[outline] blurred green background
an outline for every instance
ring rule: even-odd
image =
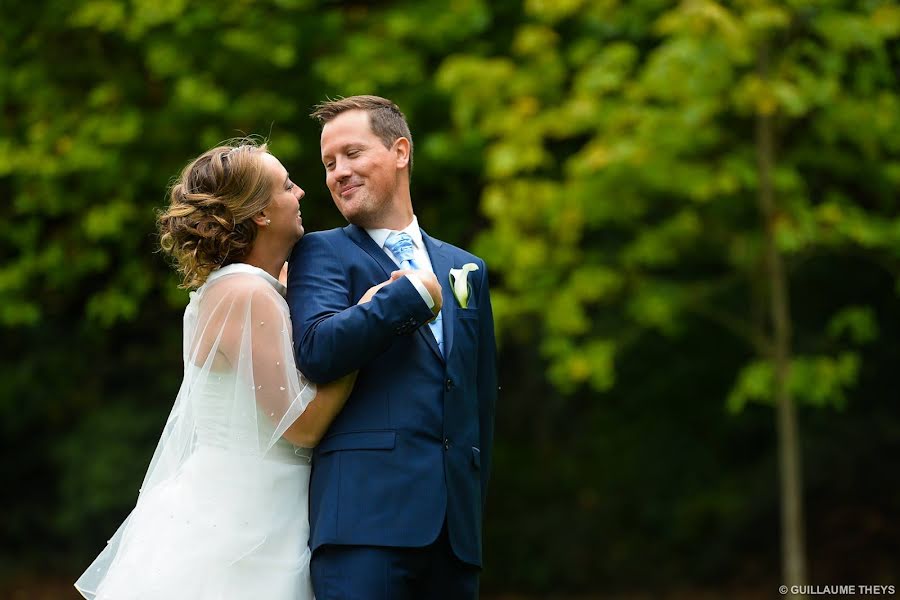
[[[900,6],[887,0],[684,0],[422,0],[374,3],[303,0],[48,0],[0,4],[0,252],[0,429],[4,493],[0,498],[0,591],[5,598],[74,598],[70,586],[129,511],[181,378],[180,316],[188,298],[156,249],[153,212],[165,205],[167,184],[187,161],[223,139],[261,133],[307,194],[302,206],[308,231],[343,225],[325,187],[311,107],[324,98],[372,92],[396,100],[410,120],[416,146],[412,201],[427,232],[480,254],[489,263],[500,346],[500,379],[494,471],[487,515],[483,597],[774,598],[785,577],[781,508],[792,485],[804,492],[793,548],[811,584],[897,584],[900,561],[900,412],[897,389],[900,345]],[[779,465],[794,449],[803,469],[780,481]]]

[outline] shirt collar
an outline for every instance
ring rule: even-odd
[[[407,233],[411,238],[417,249],[424,249],[422,234],[418,224],[417,218],[414,214],[412,222],[401,231]],[[385,242],[388,236],[396,230],[389,229],[366,229],[367,234],[377,243],[379,247],[384,248]]]

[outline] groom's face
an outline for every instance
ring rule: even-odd
[[[326,170],[326,184],[338,209],[349,222],[367,228],[382,227],[393,209],[397,189],[400,182],[396,146],[387,149],[380,139],[371,130],[368,113],[361,110],[350,110],[340,114],[324,125],[321,137],[322,160]]]

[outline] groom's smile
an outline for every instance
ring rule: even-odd
[[[350,196],[354,192],[362,186],[362,183],[358,182],[349,183],[341,187],[340,194],[342,198],[346,198]]]

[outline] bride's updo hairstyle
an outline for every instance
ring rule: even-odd
[[[169,208],[158,216],[159,241],[163,251],[174,259],[175,267],[183,276],[182,288],[192,289],[201,286],[213,270],[230,263],[239,261],[248,254],[257,234],[257,225],[251,218],[266,208],[271,200],[274,183],[265,171],[262,156],[268,152],[267,145],[250,139],[243,139],[207,151],[187,165],[169,191]]]

